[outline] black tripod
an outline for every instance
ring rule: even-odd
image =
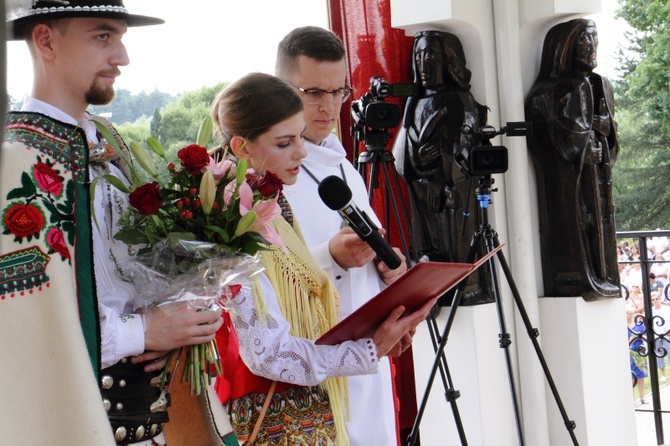
[[[372,202],[373,192],[380,187],[380,173],[383,177],[383,183],[385,187],[385,197],[384,202],[386,206],[384,227],[389,228],[390,218],[389,206],[392,209],[400,236],[402,249],[410,267],[420,261],[419,255],[409,223],[408,213],[403,200],[395,198],[400,196],[400,183],[398,174],[395,168],[394,157],[392,153],[384,149],[388,140],[389,134],[384,130],[371,130],[367,129],[364,140],[367,151],[360,154],[357,159],[357,168],[367,185],[370,203]],[[445,356],[441,354],[439,364],[440,374],[445,391],[445,398],[451,407],[462,444],[467,444],[465,434],[456,401],[459,396],[458,391],[453,390],[452,379]],[[429,331],[434,350],[438,350],[439,331],[434,313],[432,311],[427,318]],[[354,148],[358,147],[357,133],[354,132]],[[407,228],[407,238],[403,230]],[[400,210],[396,204],[400,202]],[[417,434],[413,434],[415,439]]]
[[[412,234],[409,230],[409,219],[404,200],[396,198],[400,195],[400,183],[398,174],[395,168],[393,152],[385,150],[383,145],[379,146],[366,140],[367,151],[360,154],[357,163],[358,170],[367,186],[369,202],[373,202],[373,194],[380,186],[380,174],[383,175],[385,197],[383,201],[385,205],[385,216],[384,227],[389,229],[391,212],[396,221],[402,249],[411,266],[419,260],[416,244],[412,242]],[[408,229],[406,236],[404,228]],[[397,204],[400,203],[400,210]]]
[[[576,425],[568,416],[538,342],[539,330],[533,327],[526,311],[506,260],[502,251],[498,250],[496,254],[501,267],[509,285],[516,305],[539,360],[566,427],[572,440],[573,445],[579,445],[574,432]],[[478,246],[480,242],[484,242],[488,254],[500,246],[497,234],[492,228],[488,220],[488,207],[491,202],[491,196],[493,180],[489,174],[481,177],[478,181],[476,192],[480,207],[481,223],[479,228],[473,235],[467,255],[466,262],[472,264],[475,260]],[[488,260],[500,327],[499,341],[500,347],[504,349],[510,388],[514,408],[517,432],[520,445],[525,446],[518,399],[509,350],[511,343],[510,336],[506,326],[501,297],[498,278],[493,257]],[[418,430],[437,369],[442,369],[442,363],[446,363],[444,351],[465,284],[463,280],[456,291],[445,327],[436,349],[436,355],[430,375],[428,384],[417,415],[412,431],[408,439],[408,445],[414,445],[418,434]],[[466,444],[462,425],[457,423],[462,444]],[[447,395],[459,395],[451,386],[447,388]]]

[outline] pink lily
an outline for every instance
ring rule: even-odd
[[[224,159],[218,162],[215,161],[214,158],[210,157],[209,164],[202,169],[203,172],[208,171],[212,172],[213,176],[217,183],[222,179],[227,172],[232,171],[231,168],[235,168],[235,164],[230,159]]]
[[[224,188],[223,195],[223,199],[224,209],[228,207],[233,201],[234,197],[237,187],[236,181],[230,181]]]
[[[285,249],[284,243],[271,224],[274,219],[281,215],[281,208],[277,202],[277,197],[271,200],[262,200],[253,205],[253,192],[245,180],[240,186],[239,190],[240,202],[240,213],[242,216],[253,210],[258,216],[249,229],[249,231],[257,232],[270,243],[278,245]]]

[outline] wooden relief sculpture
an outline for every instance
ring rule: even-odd
[[[587,301],[620,296],[611,172],[619,150],[614,115],[612,87],[608,80],[593,72],[597,65],[596,55],[598,40],[595,22],[584,19],[575,19],[555,26],[547,33],[544,43],[539,75],[526,99],[526,119],[533,122],[534,135],[527,139],[536,170],[538,189],[543,278],[546,296],[581,296]]]
[[[433,261],[464,262],[473,236],[479,225],[478,205],[474,191],[478,183],[464,174],[458,160],[467,159],[467,152],[474,143],[474,135],[465,129],[476,129],[486,124],[487,108],[476,101],[469,90],[471,73],[467,68],[461,41],[453,34],[435,31],[421,31],[414,36],[413,55],[413,72],[418,94],[407,99],[402,126],[395,140],[393,151],[396,161],[396,168],[407,184],[410,198],[412,231],[419,251]],[[489,269],[486,265],[470,277],[463,295],[463,304],[490,302],[492,298]],[[449,295],[439,301],[444,305],[450,301]],[[485,251],[481,246],[477,258]]]

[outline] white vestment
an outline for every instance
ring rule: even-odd
[[[317,262],[329,275],[340,294],[342,317],[346,317],[379,292],[382,286],[375,264],[371,262],[364,267],[344,270],[330,256],[328,242],[342,227],[342,217],[324,204],[319,195],[317,182],[309,175],[305,167],[319,180],[331,175],[343,176],[352,192],[354,203],[381,227],[369,204],[366,186],[359,173],[346,158],[346,153],[337,137],[331,133],[320,146],[305,140],[305,147],[308,152],[295,185],[284,186],[284,192],[303,233],[306,242]],[[385,357],[380,360],[378,373],[373,375],[348,376],[351,416],[346,425],[352,446],[389,446],[397,444],[395,409],[393,399],[392,382],[389,358]]]

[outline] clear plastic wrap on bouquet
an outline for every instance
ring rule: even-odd
[[[259,256],[232,252],[224,246],[213,243],[179,238],[169,238],[153,246],[151,251],[137,255],[131,259],[123,266],[125,274],[137,291],[136,308],[146,309],[155,306],[159,307],[170,303],[185,302],[192,308],[196,308],[200,311],[226,309],[220,302],[228,298],[231,288],[235,285],[248,283],[251,276],[262,272],[264,268]],[[180,375],[182,381],[190,382],[192,394],[199,395],[211,382],[212,375],[222,375],[222,368],[216,340],[203,344],[187,346],[184,362],[180,367],[181,349],[171,352],[162,377],[161,386],[169,386],[168,372],[172,371],[172,377]]]
[[[264,268],[258,255],[251,256],[246,254],[233,253],[223,245],[195,240],[173,239],[160,242],[153,247],[151,251],[133,257],[124,268],[127,276],[138,292],[137,308],[185,301],[200,308],[208,308],[218,303],[221,291],[228,285],[244,282],[251,276],[262,272]]]

